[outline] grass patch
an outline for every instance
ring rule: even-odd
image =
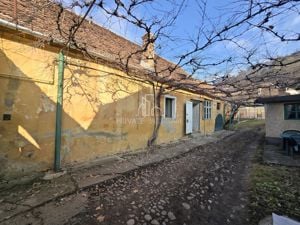
[[[249,120],[243,120],[239,122],[235,121],[234,121],[232,125],[228,125],[227,129],[232,130],[237,130],[247,128],[252,128],[262,126],[266,125],[265,124],[265,120],[261,120],[251,119]]]
[[[258,224],[258,221],[266,216],[271,215],[272,212],[276,213],[280,215],[286,215],[297,220],[300,220],[300,168],[293,168],[282,166],[278,166],[264,165],[260,163],[256,162],[254,165],[251,176],[250,205],[250,216],[251,224]]]
[[[261,120],[251,119],[249,120],[243,120],[234,124],[233,126],[232,124],[232,129],[236,130],[238,129],[249,128],[258,127],[256,126],[261,126],[265,125],[265,120]]]

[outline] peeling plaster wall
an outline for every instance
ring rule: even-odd
[[[99,157],[124,151],[134,150],[145,147],[153,129],[153,108],[151,104],[152,88],[143,83],[136,83],[131,80],[126,79],[126,75],[120,71],[101,65],[86,61],[74,56],[67,56],[67,63],[64,78],[64,91],[62,125],[62,166],[69,164],[89,161]],[[53,165],[54,153],[55,117],[57,90],[57,63],[58,49],[48,46],[36,46],[37,41],[23,38],[14,34],[0,33],[0,121],[0,177],[4,178],[18,176],[35,171],[41,171],[51,169]],[[191,99],[204,100],[201,96],[182,91],[172,93],[177,99],[177,115],[175,120],[163,119],[157,143],[168,142],[183,137],[185,126],[184,110],[186,101]],[[216,112],[216,102],[212,102],[212,120],[200,120],[200,133],[213,133],[215,118],[218,113],[222,114],[223,102],[220,110]],[[11,114],[11,120],[2,120],[3,114]],[[201,103],[200,113],[201,119],[203,115],[203,107]]]
[[[199,129],[200,127],[199,133],[204,134],[210,134],[214,132],[215,126],[215,120],[218,114],[221,114],[223,117],[223,111],[224,103],[220,101],[213,100],[207,97],[197,95],[182,91],[172,93],[167,95],[170,95],[176,97],[176,118],[174,119],[166,118],[162,118],[162,122],[160,132],[159,131],[158,143],[161,143],[173,141],[185,136],[185,105],[186,101],[200,101],[199,107],[200,107],[200,121]],[[203,107],[203,100],[212,100],[212,108],[211,119],[204,120],[203,115],[204,110]],[[161,104],[163,113],[164,111],[164,99],[163,97]],[[217,102],[221,103],[220,104],[220,110],[217,109]]]
[[[0,177],[10,177],[24,174],[30,171],[35,171],[45,169],[52,165],[53,155],[53,141],[53,137],[55,121],[55,109],[56,89],[53,83],[55,76],[54,58],[58,57],[56,53],[49,51],[47,52],[36,47],[36,42],[19,37],[13,34],[4,34],[4,32],[0,34],[0,126]],[[3,120],[3,114],[11,115],[11,120]]]

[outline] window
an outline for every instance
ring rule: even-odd
[[[208,100],[204,101],[204,111],[203,116],[204,114],[204,119],[210,119],[211,117],[211,101],[206,101]]]
[[[5,120],[11,120],[11,114],[3,114],[3,120],[7,121]]]
[[[217,103],[217,110],[220,110],[221,106],[221,104],[219,103]]]
[[[165,118],[176,118],[176,98],[171,96],[166,96],[165,99]]]
[[[285,120],[300,120],[300,103],[293,103],[291,104],[285,104],[284,107],[284,116]]]

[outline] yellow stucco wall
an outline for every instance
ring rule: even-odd
[[[151,106],[152,91],[151,87],[142,82],[136,82],[126,79],[126,75],[121,72],[106,66],[66,56],[67,64],[64,71],[64,93],[62,123],[62,148],[61,157],[63,166],[72,163],[85,162],[103,156],[119,152],[133,150],[145,147],[153,129],[153,120]],[[54,153],[55,116],[57,92],[57,63],[58,49],[43,44],[37,40],[30,40],[12,33],[2,33],[0,35],[0,133],[0,177],[16,176],[27,172],[47,170],[53,167]],[[157,143],[163,143],[178,139],[184,136],[185,120],[184,106],[186,101],[191,99],[203,101],[203,97],[185,91],[178,91],[170,94],[177,97],[176,104],[177,112],[176,119],[163,119]],[[200,119],[200,132],[205,133],[210,133],[214,131],[214,123],[216,115],[223,112],[223,102],[219,111],[216,110],[216,101],[212,105],[212,118],[208,120]],[[11,115],[11,120],[2,120],[3,113]],[[203,108],[201,104],[200,117],[203,118]]]

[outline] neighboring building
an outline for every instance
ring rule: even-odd
[[[262,68],[259,64],[257,67],[252,68],[242,71],[237,75],[230,76],[226,78],[221,78],[214,83],[222,90],[231,94],[226,99],[231,102],[235,102],[237,105],[244,106],[256,106],[253,104],[256,99],[260,97],[279,96],[300,94],[300,51],[283,57],[279,57],[266,63]]]
[[[240,119],[265,119],[265,110],[263,106],[253,106],[251,107],[240,107],[237,114],[235,118],[239,120]]]
[[[274,87],[266,87],[264,88],[258,88],[257,95],[259,97],[277,96],[291,95],[300,94],[300,90],[298,89],[296,89],[289,87],[290,88],[286,87],[282,88]]]
[[[242,106],[240,107],[236,116],[235,119],[265,119],[265,108],[262,106],[256,105],[252,105],[254,106]],[[258,88],[257,92],[258,92],[256,97],[263,97],[280,96],[293,95],[300,94],[300,90],[295,89],[291,88],[275,88],[271,87],[273,88]]]
[[[255,105],[255,104],[252,106],[242,106],[240,107],[236,116],[235,119],[239,120],[240,119],[265,119],[265,109],[263,106]],[[291,88],[258,88],[258,92],[256,97],[263,97],[280,96],[293,95],[300,94],[300,90],[295,89]]]
[[[156,67],[162,71],[175,65],[154,54],[154,46],[150,46],[145,54],[135,56],[130,67],[134,68],[132,73],[140,75],[141,79],[133,79],[122,68],[118,63],[118,55],[128,55],[142,48],[141,47],[89,21],[84,21],[75,36],[79,44],[85,45],[93,59],[88,58],[78,49],[68,48],[64,53],[64,65],[57,60],[64,41],[57,30],[57,12],[61,11],[57,5],[49,1],[16,1],[0,0],[0,113],[1,117],[0,126],[0,177],[4,178],[18,176],[35,171],[43,171],[53,168],[54,156],[56,123],[62,127],[62,138],[60,156],[63,167],[70,164],[87,162],[101,156],[139,149],[145,147],[153,129],[153,87],[142,79],[153,68],[154,62],[148,55],[156,58]],[[195,85],[195,80],[191,81],[191,86],[187,80],[181,89],[169,93],[161,98],[162,122],[157,141],[158,144],[176,140],[192,132],[210,133],[221,128],[224,109],[224,102],[203,91],[201,84]],[[62,116],[62,122],[58,121],[59,116],[56,112],[59,86],[58,81],[58,73],[64,72],[63,87]],[[65,10],[60,16],[62,20],[61,27],[67,32],[69,28],[68,24],[79,16]],[[183,77],[187,73],[178,67],[168,82],[179,82],[178,77]]]
[[[281,140],[280,136],[284,131],[289,130],[300,130],[300,95],[279,96],[263,98],[256,99],[256,103],[264,104],[265,108],[266,118],[266,140],[270,143],[279,143]]]

